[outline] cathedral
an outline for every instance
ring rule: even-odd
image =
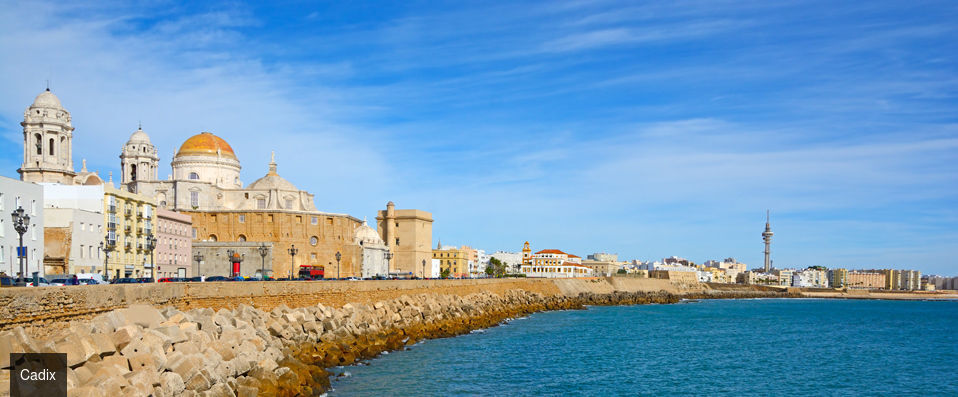
[[[110,258],[105,270],[125,269],[126,275],[146,272],[153,265],[147,266],[145,243],[153,234],[152,207],[190,215],[192,222],[190,233],[193,242],[203,246],[207,254],[190,273],[196,275],[227,275],[208,272],[232,260],[226,257],[227,249],[244,249],[255,257],[259,247],[267,247],[270,265],[240,267],[240,275],[251,276],[264,270],[278,277],[296,276],[302,266],[323,266],[327,277],[374,277],[392,274],[421,275],[431,243],[431,214],[418,210],[396,210],[391,202],[377,217],[378,231],[353,216],[319,211],[316,207],[313,194],[299,189],[279,174],[275,154],[271,158],[264,176],[245,186],[240,178],[241,164],[239,158],[227,141],[211,132],[202,132],[185,139],[171,160],[172,173],[165,179],[160,179],[159,152],[141,126],[131,134],[120,153],[120,188],[114,190],[112,176],[106,183],[95,173],[86,171],[86,162],[80,172],[74,172],[72,145],[74,127],[69,112],[64,109],[58,98],[48,90],[39,94],[23,115],[24,157],[19,172],[23,181],[48,184],[102,186],[105,196],[101,203],[105,229],[101,237],[115,253]],[[134,219],[129,225],[119,221],[126,218]]]

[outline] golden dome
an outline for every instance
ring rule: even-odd
[[[175,156],[190,155],[209,155],[216,156],[219,151],[220,156],[238,159],[229,144],[221,138],[209,132],[202,132],[191,137],[184,142]]]

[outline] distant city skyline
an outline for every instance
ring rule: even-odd
[[[958,90],[953,73],[958,69],[958,5],[952,2],[836,4],[829,2],[635,4],[610,2],[407,4],[258,5],[160,2],[144,6],[83,1],[64,4],[3,2],[0,18],[0,90],[0,175],[16,178],[22,155],[22,113],[48,84],[74,118],[74,169],[85,157],[89,169],[119,181],[120,149],[141,122],[159,150],[161,180],[166,177],[174,150],[190,136],[208,130],[228,140],[242,162],[242,182],[249,183],[265,173],[271,150],[277,152],[280,174],[314,195],[319,210],[372,218],[388,202],[433,213],[433,239],[487,250],[517,252],[528,239],[535,250],[554,248],[585,257],[594,252],[618,252],[620,259],[656,260],[674,255],[696,261],[734,257],[754,268],[762,267],[765,209],[772,210],[771,260],[779,268],[811,266],[916,269],[925,274],[958,275],[958,119]]]

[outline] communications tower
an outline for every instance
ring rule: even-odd
[[[769,273],[771,271],[770,250],[771,239],[774,233],[771,231],[770,227],[769,218],[770,214],[767,209],[767,215],[765,231],[762,234],[763,239],[765,244],[764,257],[764,269],[765,273]]]

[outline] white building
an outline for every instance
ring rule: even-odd
[[[65,236],[69,236],[69,245],[64,244],[62,239],[56,238],[57,247],[51,247],[46,253],[47,261],[62,263],[67,267],[63,271],[70,274],[83,273],[104,273],[104,255],[101,247],[106,233],[104,227],[104,185],[66,185],[44,182],[43,187],[47,232],[51,233],[54,228],[60,228],[66,231]]]
[[[12,277],[20,273],[20,264],[17,252],[20,237],[16,230],[12,221],[12,213],[19,208],[23,208],[26,214],[30,217],[26,232],[23,236],[23,243],[26,248],[26,257],[25,261],[26,269],[24,276],[31,276],[33,272],[39,272],[42,277],[46,274],[43,264],[44,248],[44,232],[45,222],[43,208],[43,187],[37,184],[19,181],[6,177],[0,176],[0,271]]]
[[[354,243],[360,246],[362,250],[361,278],[387,277],[389,272],[388,262],[386,258],[389,249],[376,231],[369,226],[364,219],[362,226],[361,224],[354,232]],[[326,277],[331,277],[328,272]]]
[[[555,249],[545,249],[537,252],[531,256],[531,263],[523,264],[520,271],[528,277],[559,278],[582,277],[592,277],[594,273],[592,269],[581,264],[581,258],[577,256]]]
[[[819,288],[827,288],[829,285],[826,271],[813,269],[805,269],[805,270],[794,272],[792,275],[792,286],[796,287]]]
[[[495,258],[501,262],[506,266],[507,272],[514,273],[519,273],[522,262],[522,253],[518,252],[513,252],[497,251],[490,256],[493,258]]]

